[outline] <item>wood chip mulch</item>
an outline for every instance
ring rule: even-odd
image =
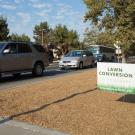
[[[125,94],[115,93],[100,91],[96,89],[96,70],[88,71],[88,70],[83,72],[47,80],[43,80],[32,85],[26,85],[19,87],[15,89],[0,91],[0,116],[7,116],[13,119],[31,123],[44,127],[61,131],[74,135],[135,135],[135,95],[127,95],[123,98]]]

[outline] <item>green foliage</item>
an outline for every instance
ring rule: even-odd
[[[6,19],[2,16],[0,16],[0,41],[3,41],[8,39],[9,29],[8,28],[7,19]]]
[[[60,24],[56,25],[54,29],[50,28],[49,27],[47,22],[44,22],[40,23],[41,24],[35,26],[33,33],[34,33],[34,37],[35,41],[42,44],[42,35],[43,37],[43,41],[44,45],[48,45],[46,44],[51,43],[57,47],[58,46],[62,48],[66,48],[73,47],[75,48],[79,46],[79,38],[77,32],[73,30],[68,30],[68,29],[64,24],[63,26]]]
[[[108,46],[113,47],[114,41],[115,40],[113,34],[111,32],[107,31],[103,32],[102,32],[98,35],[97,44],[105,45]]]
[[[99,0],[101,1],[97,0],[83,0],[86,5],[88,9],[88,11],[85,16],[85,20],[87,21],[88,20],[92,20],[93,23],[97,23],[99,19],[98,17],[103,15],[102,14],[102,13],[105,6],[105,0]]]
[[[63,26],[60,24],[56,26],[53,31],[54,40],[55,44],[60,45],[62,45],[64,42],[65,44],[68,37],[68,30],[66,26],[65,25]]]
[[[30,40],[29,36],[25,35],[26,34],[19,35],[15,33],[12,33],[9,37],[10,40],[15,41],[29,42],[30,42]]]
[[[78,35],[76,31],[71,30],[71,31],[68,32],[68,36],[67,41],[68,45],[72,47],[77,48],[79,47],[79,39]]]
[[[98,44],[98,38],[99,32],[98,28],[93,26],[90,30],[88,27],[85,31],[84,36],[84,41],[83,41],[85,45],[86,46],[94,44],[92,45],[97,44]]]
[[[69,49],[73,48],[77,48],[78,50],[79,46],[79,38],[77,32],[73,30],[68,30],[68,29],[65,25],[63,26],[60,24],[56,26],[53,31],[54,40],[54,44],[61,47],[62,51],[63,54],[67,53]]]
[[[62,51],[63,54],[67,53],[70,47],[71,48],[79,48],[79,38],[77,32],[73,30],[69,30],[65,25],[63,26],[60,24],[56,26],[53,31],[53,44],[60,47]]]
[[[35,26],[34,29],[33,33],[34,35],[35,42],[42,44],[44,45],[42,46],[45,46],[49,43],[51,34],[51,28],[49,28],[49,26],[47,22],[41,22],[40,24]]]
[[[94,44],[97,45],[95,44],[102,45],[111,46],[112,48],[113,44],[114,38],[112,33],[108,31],[101,32],[96,28],[92,27],[92,29],[88,30],[90,29],[86,29],[85,33],[85,37],[83,43],[84,41],[85,46],[94,45]]]
[[[74,47],[74,48],[78,47],[79,43],[79,38],[77,32],[73,30],[68,30],[68,29],[65,25],[63,26],[59,24],[60,25],[57,25],[54,29],[53,33],[54,39],[55,44],[61,46],[64,44],[68,46],[69,47]]]
[[[88,10],[85,16],[85,20],[87,21],[91,20],[93,24],[93,25],[97,25],[100,21],[100,32],[98,38],[98,42],[108,43],[113,44],[117,41],[121,41],[119,45],[123,48],[123,51],[127,52],[133,44],[135,41],[135,1],[133,0],[93,0],[83,0],[86,5]]]

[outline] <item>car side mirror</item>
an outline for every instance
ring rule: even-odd
[[[3,54],[9,54],[10,53],[10,49],[5,49],[3,52]]]

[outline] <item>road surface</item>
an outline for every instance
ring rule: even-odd
[[[51,64],[47,69],[46,67],[46,69],[43,76],[41,77],[33,77],[31,73],[24,74],[16,78],[17,77],[10,76],[6,76],[2,78],[1,77],[0,84],[0,90],[7,90],[13,88],[19,87],[25,84],[31,84],[29,83],[34,84],[32,83],[43,81],[47,79],[52,79],[60,76],[64,76],[70,74],[81,72],[83,72],[85,70],[92,70],[95,68],[88,68],[81,70],[73,69],[75,70],[61,70],[58,68],[58,64],[56,63]]]

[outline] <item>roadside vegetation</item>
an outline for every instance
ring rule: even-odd
[[[85,70],[81,72],[51,79],[38,81],[36,82],[24,84],[19,87],[13,88],[13,87],[7,90],[0,90],[0,116],[4,117],[11,119],[18,120],[35,124],[46,128],[55,129],[73,135],[115,135],[113,134],[122,135],[135,135],[135,129],[135,96],[130,94],[125,95],[121,93],[109,93],[101,91],[95,89],[96,87],[96,70],[89,71]]]
[[[71,48],[74,49],[79,49],[81,44],[79,40],[79,35],[76,30],[68,29],[66,25],[63,25],[59,24],[52,28],[49,26],[48,22],[44,21],[46,22],[42,22],[36,25],[35,26],[33,32],[33,37],[36,43],[40,43],[41,44],[45,47],[46,47],[51,44],[53,47],[54,48],[58,48],[63,51],[65,51]],[[2,16],[0,18],[0,41],[5,41],[9,40],[16,41],[23,41],[30,42],[31,40],[29,36],[25,34],[20,35],[16,33],[9,34],[10,29],[8,28],[8,24],[7,19]]]
[[[123,53],[128,54],[135,55],[135,1],[133,0],[100,0],[100,3],[99,0],[83,0],[85,4],[87,7],[87,11],[84,18],[85,18],[85,21],[88,21],[94,27],[87,28],[86,32],[85,33],[85,38],[84,40],[85,44],[101,44],[106,45],[113,46],[114,43],[116,43],[122,48],[123,52]]]
[[[133,0],[114,0],[116,1],[108,0],[96,0],[83,0],[85,5],[86,5],[87,11],[84,17],[84,22],[89,22],[90,24],[88,28],[86,28],[84,35],[84,40],[80,42],[79,35],[76,30],[70,29],[68,29],[66,25],[57,24],[54,28],[50,27],[47,21],[42,22],[36,25],[35,26],[33,32],[33,37],[35,41],[36,42],[40,43],[44,46],[51,44],[56,47],[60,47],[62,50],[66,50],[70,48],[80,49],[85,48],[85,46],[92,44],[100,44],[108,46],[112,46],[116,44],[121,47],[122,50],[125,55],[135,55],[135,1]],[[9,35],[10,28],[9,30],[8,25],[7,19],[2,16],[0,18],[0,41],[6,40],[23,41],[30,41],[30,39],[25,33],[21,35],[16,34],[18,33],[13,33]]]

